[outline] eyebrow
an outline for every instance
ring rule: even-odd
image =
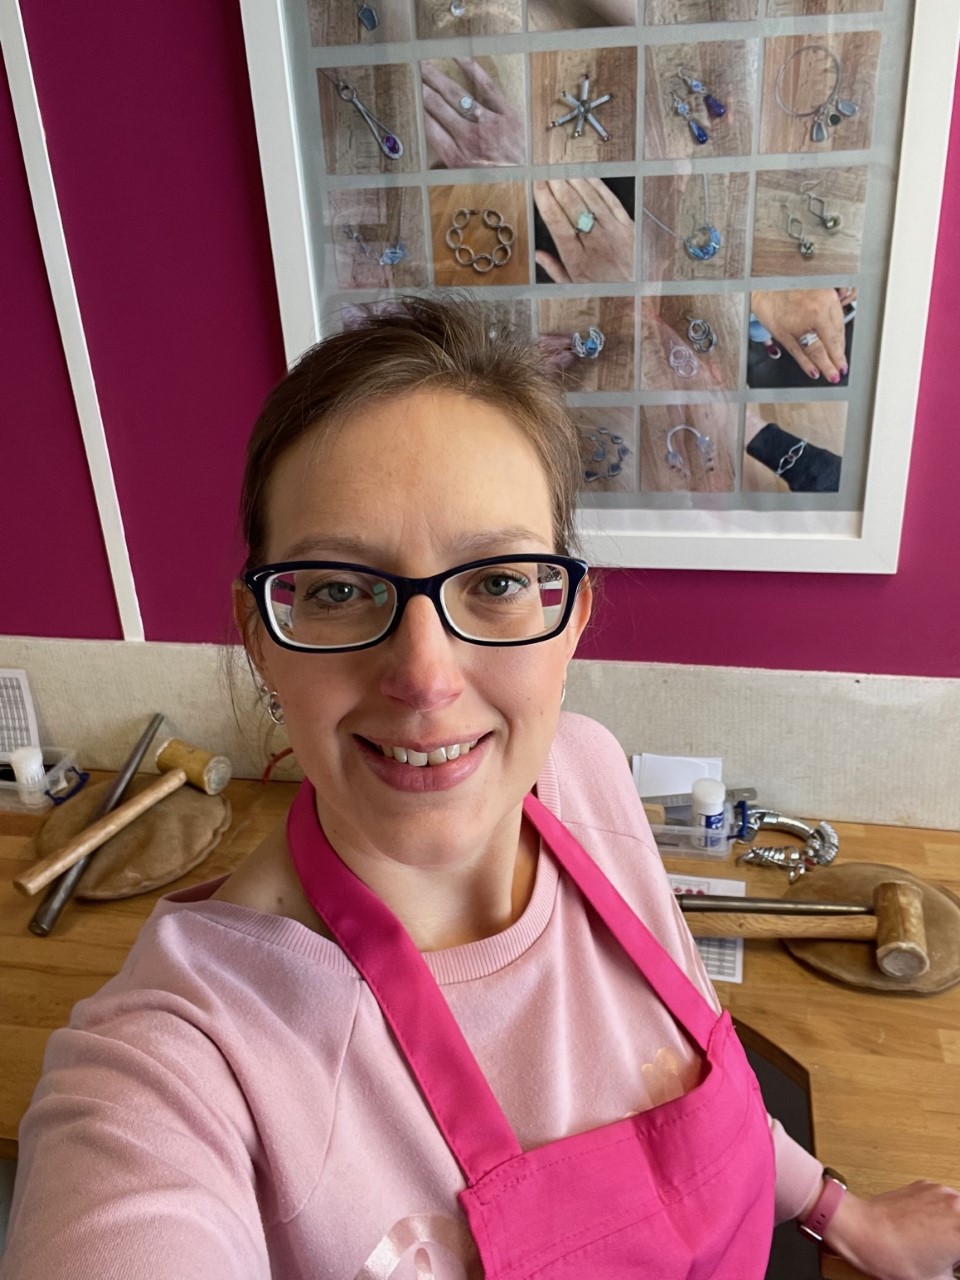
[[[378,552],[371,544],[362,539],[340,534],[335,535],[311,534],[299,540],[287,548],[280,560],[294,560],[314,557],[327,559],[330,555],[348,557],[366,564],[378,558]],[[535,544],[535,551],[544,546],[543,536],[521,525],[463,535],[454,539],[450,548],[457,553],[481,558],[485,554],[496,554],[501,550],[511,550],[518,544]]]

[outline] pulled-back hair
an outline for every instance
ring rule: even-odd
[[[249,552],[245,570],[264,563],[266,542],[266,492],[279,458],[308,432],[340,422],[350,410],[366,402],[427,390],[455,391],[500,409],[523,433],[540,457],[551,495],[555,552],[569,555],[575,548],[573,521],[581,470],[578,433],[565,408],[560,383],[531,339],[510,331],[479,302],[405,296],[365,315],[360,324],[325,339],[305,353],[269,395],[255,424],[247,449],[241,502],[241,528]]]

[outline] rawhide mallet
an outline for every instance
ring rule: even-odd
[[[119,805],[55,853],[39,861],[14,880],[15,887],[26,896],[34,895],[88,854],[99,847],[168,795],[188,783],[209,795],[216,795],[225,788],[231,777],[231,766],[228,759],[191,746],[179,739],[170,739],[162,744],[156,757],[156,764],[161,776],[129,800]]]
[[[679,895],[693,937],[734,937],[772,939],[796,938],[875,941],[875,960],[881,971],[890,977],[904,981],[915,979],[930,970],[930,962],[924,925],[922,892],[919,885],[906,881],[889,880],[874,887],[872,913],[850,904],[850,914],[843,914],[837,903],[823,904],[801,900],[778,900],[762,901],[729,897],[729,910],[716,910],[721,901],[715,897],[709,900],[715,905],[711,907],[696,895]],[[830,907],[830,913],[818,913],[818,907]]]

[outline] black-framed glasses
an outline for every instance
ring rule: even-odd
[[[589,568],[584,561],[566,556],[517,555],[479,559],[426,578],[410,578],[355,564],[332,561],[288,561],[264,565],[243,575],[273,641],[290,650],[338,652],[368,648],[384,640],[397,628],[407,603],[416,595],[426,595],[433,602],[447,631],[472,644],[495,646],[524,645],[546,640],[560,633],[568,623],[577,592]]]

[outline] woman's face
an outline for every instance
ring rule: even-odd
[[[408,603],[397,631],[376,647],[352,653],[296,653],[278,647],[259,629],[255,655],[262,677],[281,702],[291,745],[316,790],[320,818],[335,847],[422,866],[441,866],[480,856],[491,842],[516,836],[519,806],[542,768],[556,725],[566,667],[589,615],[590,594],[585,584],[566,631],[552,639],[525,647],[491,648],[466,643],[447,632],[429,598],[417,595]],[[361,405],[336,429],[308,434],[280,459],[267,490],[268,562],[297,559],[341,560],[419,578],[486,556],[554,551],[550,489],[537,453],[503,411],[461,394],[442,390]],[[402,747],[417,754],[468,742],[477,745],[444,763],[419,766],[385,756],[384,748]]]

